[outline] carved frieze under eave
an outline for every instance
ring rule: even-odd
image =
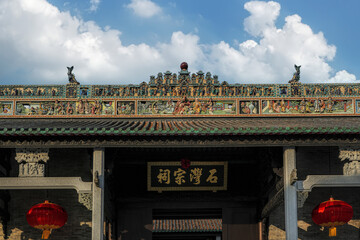
[[[59,137],[55,140],[50,138],[43,137],[31,138],[23,138],[17,137],[16,139],[10,138],[4,138],[0,139],[0,148],[16,148],[25,146],[31,148],[46,148],[50,146],[53,148],[82,148],[86,147],[90,148],[97,147],[164,147],[201,147],[253,147],[276,146],[280,147],[289,146],[307,146],[311,147],[316,146],[338,146],[339,144],[354,145],[358,146],[360,142],[359,136],[349,135],[336,135],[336,137],[328,135],[314,135],[312,134],[307,136],[302,135],[272,136],[240,136],[225,136],[227,137],[217,136],[215,141],[209,137],[206,139],[192,136],[192,137],[187,136],[180,138],[164,136],[148,138],[146,137],[136,137],[132,138],[128,137],[121,137],[115,139],[111,138],[107,139],[101,136],[92,138],[86,137],[79,139],[67,137]]]

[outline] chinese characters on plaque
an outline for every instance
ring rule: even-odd
[[[227,190],[227,162],[192,162],[189,168],[182,168],[180,162],[148,162],[148,191],[198,191],[208,191]]]

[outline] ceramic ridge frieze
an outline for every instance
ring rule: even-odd
[[[157,116],[171,117],[175,116],[234,117],[240,117],[252,116],[259,117],[282,116],[301,116],[360,115],[360,84],[303,84],[296,82],[289,84],[229,84],[225,82],[220,83],[216,75],[205,74],[200,71],[196,74],[191,74],[187,72],[182,72],[178,75],[168,72],[150,77],[149,83],[122,85],[81,85],[77,84],[57,85],[7,85],[0,86],[0,117],[83,117],[87,116],[96,117],[150,117]]]
[[[8,99],[37,98],[35,99],[58,98],[158,98],[189,97],[198,98],[207,97],[216,98],[220,97],[241,98],[278,97],[345,97],[360,96],[360,84],[303,84],[299,83],[287,84],[229,84],[225,82],[221,83],[208,82],[200,83],[196,81],[194,83],[190,82],[182,82],[179,84],[156,82],[156,78],[152,84],[148,84],[144,82],[136,85],[131,84],[127,85],[80,85],[76,84],[58,85],[0,85],[0,99]]]
[[[5,85],[1,86],[0,84],[0,98],[58,98],[65,97],[64,93],[65,93],[66,86],[64,85]]]

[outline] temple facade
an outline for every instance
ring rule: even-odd
[[[301,84],[300,79],[300,66],[295,65],[296,71],[288,84],[230,84],[209,73],[189,73],[187,64],[183,63],[178,73],[164,72],[151,77],[147,83],[123,85],[82,85],[72,72],[73,68],[68,68],[69,83],[64,85],[0,85],[0,239],[20,240],[41,239],[42,231],[30,226],[26,217],[30,207],[46,201],[60,205],[67,212],[68,218],[64,226],[52,230],[49,239],[88,240],[233,240],[329,239],[328,227],[333,223],[318,225],[312,221],[312,211],[319,204],[332,198],[347,202],[353,209],[353,218],[347,222],[337,222],[336,239],[359,239],[360,213],[360,84]]]

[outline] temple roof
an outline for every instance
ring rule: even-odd
[[[360,122],[358,117],[328,117],[324,118],[316,117],[285,117],[263,118],[255,118],[162,118],[142,119],[144,118],[130,119],[35,119],[0,119],[0,136],[131,136],[153,136],[158,135],[171,136],[186,135],[190,136],[197,135],[201,136],[222,135],[280,135],[303,134],[356,134],[360,133]]]
[[[300,67],[295,65],[296,72],[289,84],[231,84],[219,81],[218,76],[203,72],[191,73],[187,71],[187,64],[181,64],[181,70],[178,74],[169,72],[161,73],[151,77],[148,83],[121,85],[81,85],[72,73],[73,67],[68,68],[69,85],[0,85],[0,141],[12,141],[28,139],[34,136],[43,139],[47,137],[58,136],[68,139],[76,137],[90,141],[101,138],[107,141],[113,136],[116,141],[126,141],[126,136],[138,136],[144,139],[154,136],[200,136],[252,136],[266,136],[289,135],[307,135],[307,138],[312,138],[316,135],[327,137],[327,135],[360,134],[360,84],[301,84],[300,79]],[[46,141],[53,141],[49,137]]]

